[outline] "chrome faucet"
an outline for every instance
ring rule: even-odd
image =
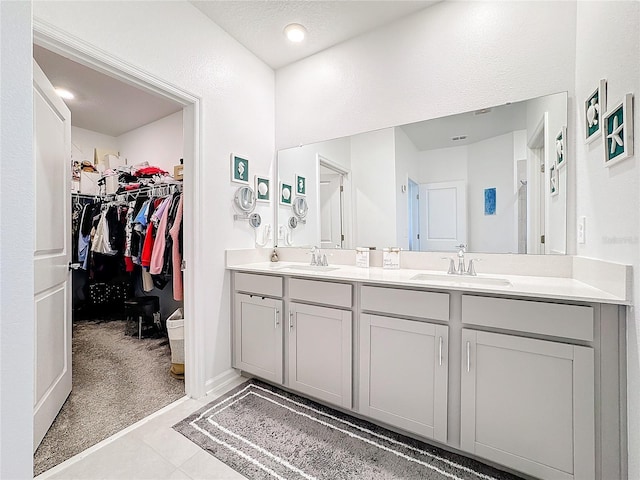
[[[311,257],[310,265],[315,266],[319,265],[319,263],[321,260],[320,253],[319,249],[315,246],[312,246],[311,251],[310,253]]]
[[[457,252],[458,262],[457,273],[461,275],[465,274],[466,272],[465,261],[464,256],[466,252],[466,245],[462,243],[459,245],[455,247],[458,248],[458,254]]]
[[[480,261],[477,259],[470,259],[467,267],[465,263],[466,244],[461,244],[455,247],[458,248],[457,256],[458,258],[458,263],[457,268],[455,262],[453,258],[445,257],[441,258],[449,260],[449,266],[447,274],[460,275],[465,275],[476,276],[475,266],[475,262]]]

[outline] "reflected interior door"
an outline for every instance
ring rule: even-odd
[[[34,126],[34,144],[36,168],[36,232],[34,258],[35,350],[34,401],[34,451],[40,443],[71,391],[72,327],[70,292],[70,215],[71,119],[70,112],[40,68],[34,60],[33,64]]]
[[[466,185],[464,181],[454,181],[426,184],[420,185],[420,243],[422,251],[455,251],[458,244],[467,243],[467,219],[466,196]]]
[[[321,206],[320,210],[321,222],[321,248],[341,248],[343,243],[342,218],[342,197],[341,193],[342,177],[340,174],[321,174],[320,179],[320,202]]]

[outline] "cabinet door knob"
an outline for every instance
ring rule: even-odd
[[[467,372],[470,372],[470,343],[468,340],[466,343],[467,365]]]
[[[280,311],[277,309],[275,311],[274,320],[275,324],[275,328],[277,329],[279,325],[279,315]]]
[[[292,330],[293,326],[293,317],[294,313],[295,312],[291,311],[289,313],[289,329]]]
[[[443,339],[441,335],[439,338],[439,366],[442,366],[442,357]]]

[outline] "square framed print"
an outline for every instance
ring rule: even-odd
[[[606,86],[607,84],[605,79],[601,79],[599,83],[598,87],[589,95],[584,104],[585,126],[585,142],[590,143],[601,135],[601,117],[604,112],[606,112]]]
[[[305,196],[306,194],[306,179],[305,177],[300,175],[296,175],[296,195],[301,196]]]
[[[292,199],[293,195],[292,190],[292,186],[281,181],[280,186],[280,204],[290,206],[292,203]]]
[[[232,153],[231,156],[231,181],[237,183],[245,184],[249,184],[249,160],[245,158]]]
[[[563,126],[557,134],[555,138],[555,143],[556,157],[555,164],[557,168],[563,168],[566,164],[566,144],[567,146],[566,137],[566,126]]]
[[[633,94],[626,94],[622,100],[611,107],[603,116],[603,127],[604,162],[607,167],[615,164],[633,155]]]
[[[549,173],[549,187],[550,195],[553,196],[557,195],[559,193],[558,188],[559,184],[558,179],[558,167],[554,164],[552,164]]]
[[[256,175],[255,178],[255,185],[256,199],[258,202],[269,203],[271,198],[270,182],[269,178]]]

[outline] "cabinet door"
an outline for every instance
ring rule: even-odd
[[[234,327],[234,367],[273,382],[282,383],[283,379],[283,335],[281,314],[283,301],[244,294],[235,294]]]
[[[594,357],[592,348],[526,338],[463,329],[462,338],[461,413],[461,449],[542,479],[567,479],[586,480],[595,478],[594,399]]]
[[[447,437],[448,326],[372,315],[360,315],[360,410],[363,414],[414,433],[446,443]]]
[[[331,308],[312,306],[292,303],[290,306],[288,343],[289,347],[289,386],[298,391],[346,408],[351,408],[352,404],[352,312]]]

